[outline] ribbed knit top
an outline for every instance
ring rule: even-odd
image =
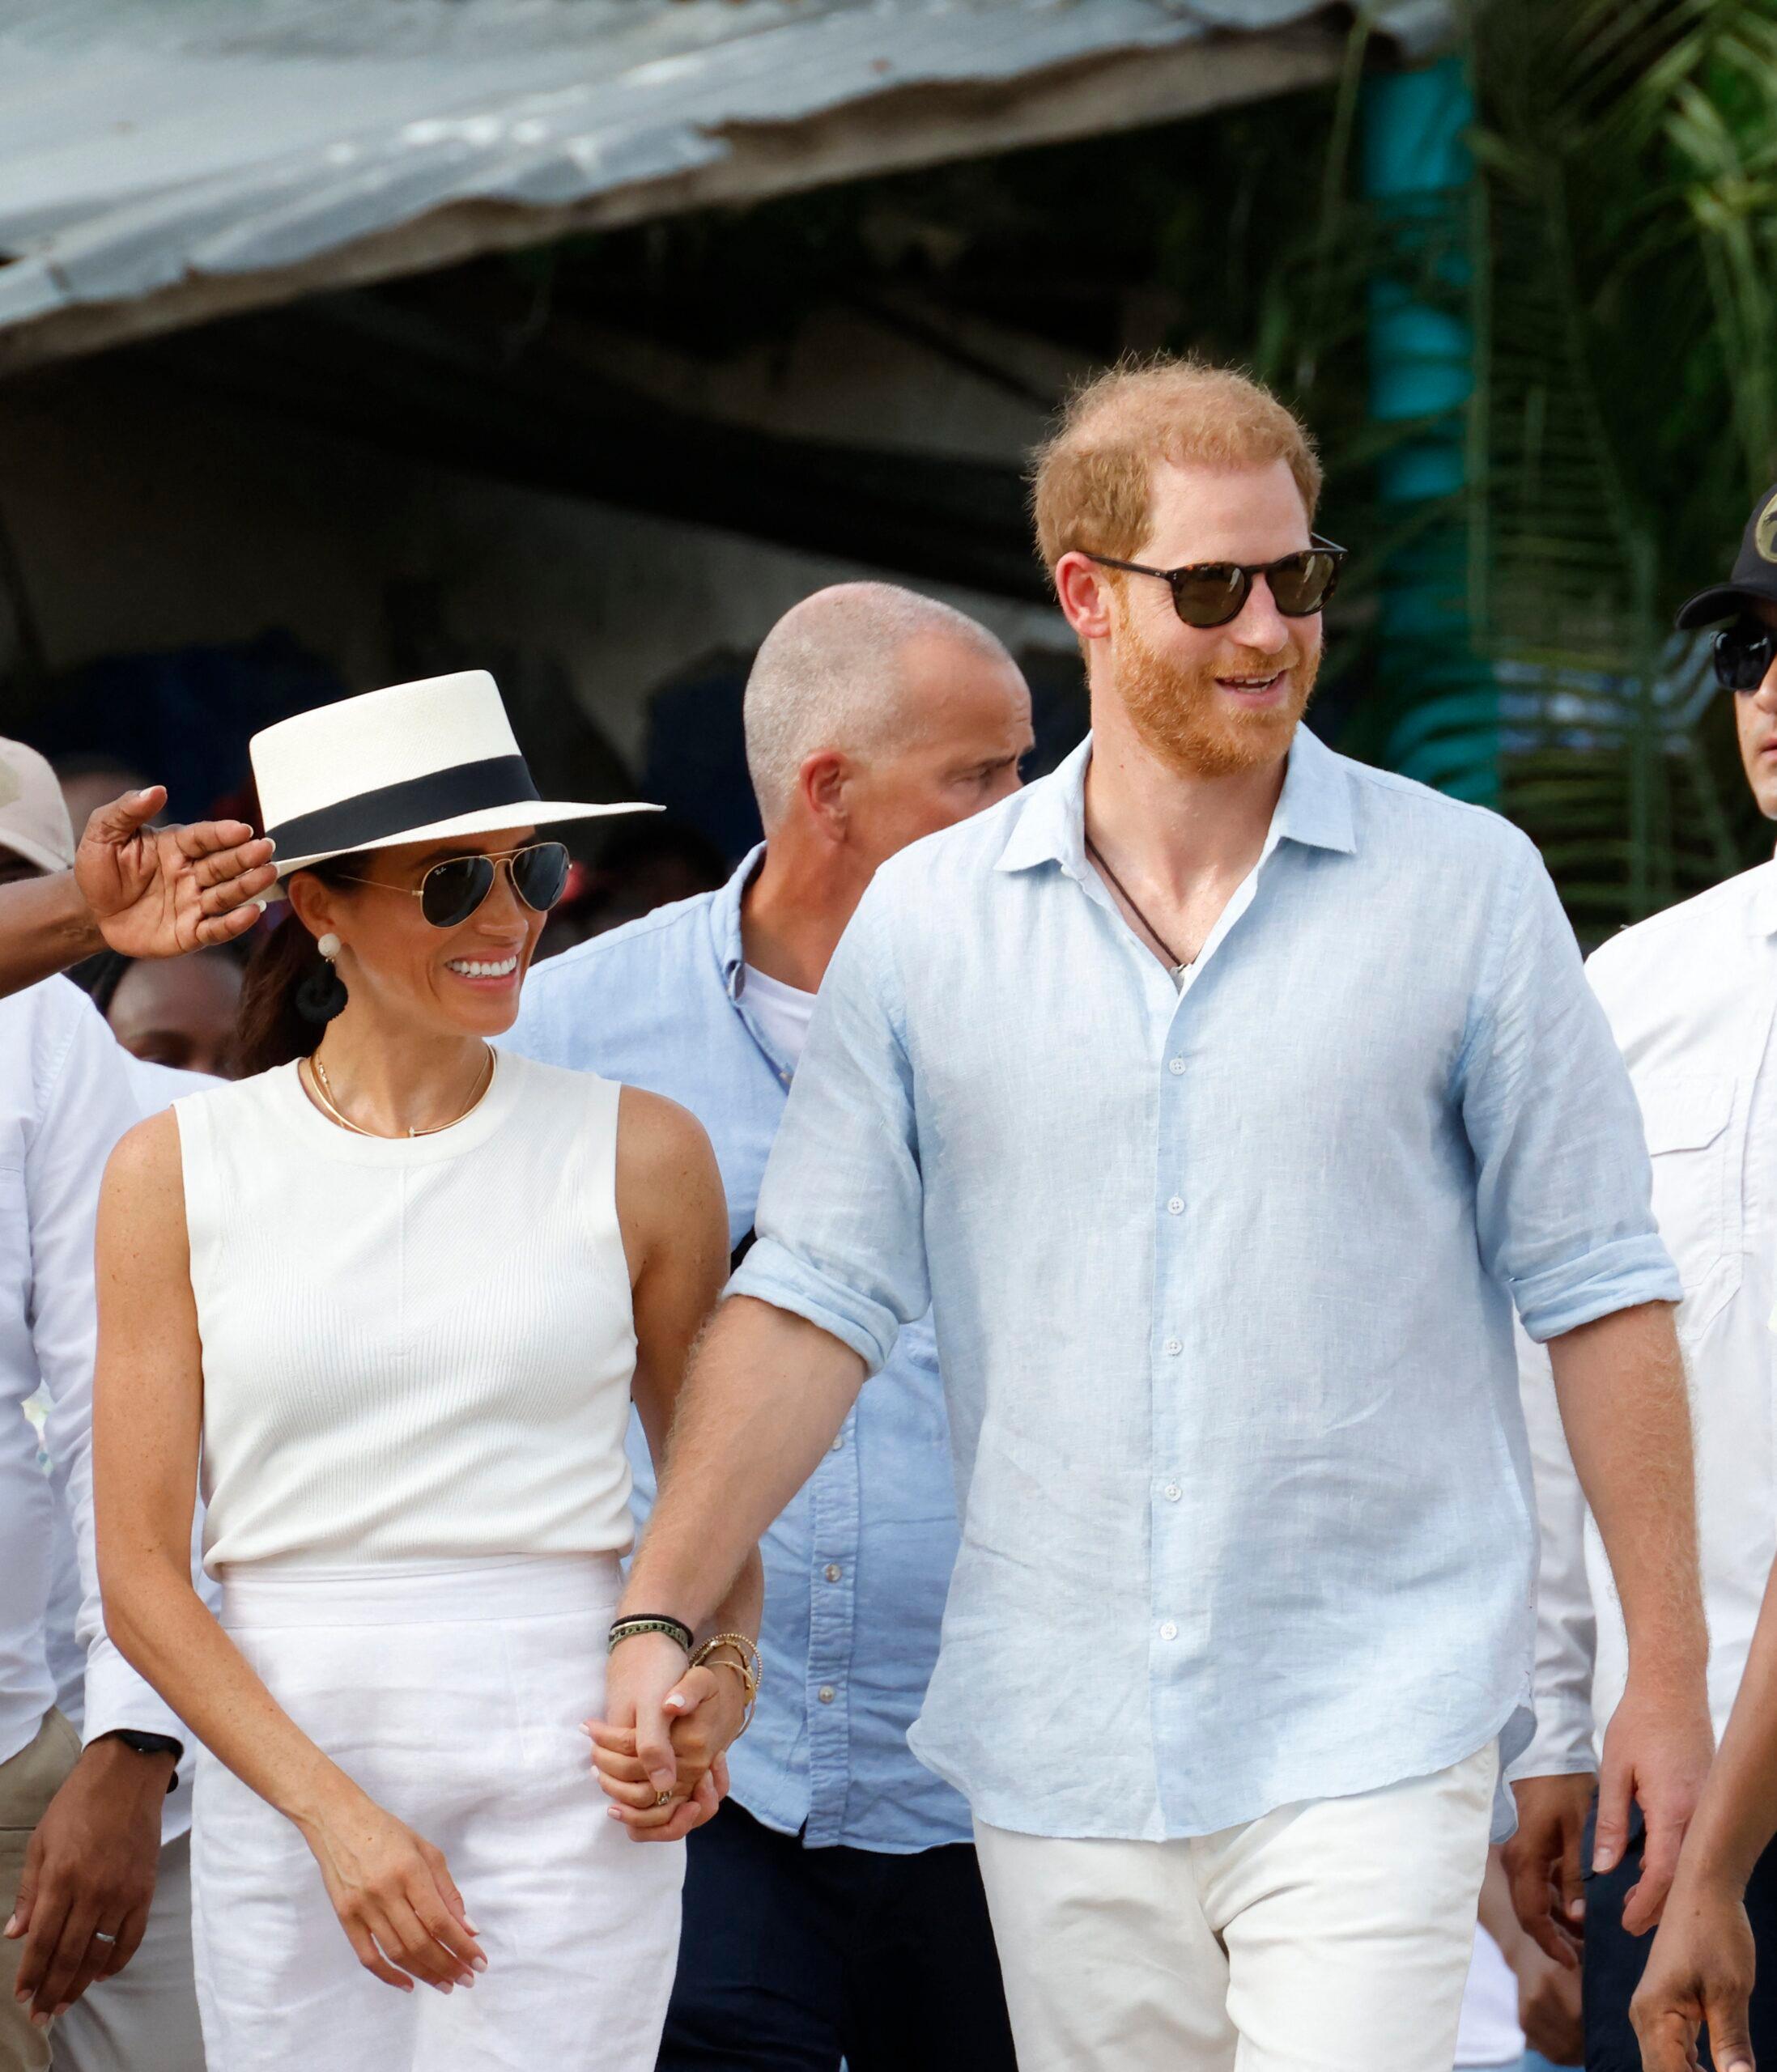
[[[501,1052],[487,1096],[461,1123],[416,1140],[359,1136],[330,1122],[311,1103],[291,1065],[177,1102],[192,1277],[202,1344],[206,1567],[288,1560],[346,1563],[511,1554],[626,1552],[632,1538],[625,1441],[636,1352],[629,1279],[614,1200],[619,1085]]]

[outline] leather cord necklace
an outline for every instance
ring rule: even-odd
[[[1120,895],[1152,943],[1158,948],[1175,982],[1181,981],[1192,960],[1180,958],[1148,917],[1089,836],[1086,837],[1086,846],[1089,856]]]

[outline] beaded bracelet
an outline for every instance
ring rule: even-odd
[[[610,1628],[607,1648],[608,1654],[623,1640],[653,1633],[660,1633],[672,1640],[689,1656],[693,1650],[694,1633],[685,1623],[668,1615],[643,1615],[619,1618]]]

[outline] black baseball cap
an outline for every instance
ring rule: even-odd
[[[1739,553],[1728,581],[1705,589],[1686,602],[1677,617],[1678,630],[1688,631],[1736,616],[1754,599],[1777,605],[1777,484],[1762,494],[1747,522]]]

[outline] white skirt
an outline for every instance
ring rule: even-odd
[[[397,2072],[652,2072],[678,1956],[684,1845],[637,1845],[607,1815],[579,1722],[597,1714],[604,1699],[606,1635],[622,1583],[614,1558],[514,1558],[358,1568],[253,1568],[223,1582],[222,1624],[293,1721],[378,1802],[443,1851],[489,1961],[470,1990],[398,1992],[362,1969],[334,1914],[314,1858],[296,1829],[206,1752],[198,1770],[193,1829],[193,1947],[209,2072],[288,2072],[291,2066]]]

